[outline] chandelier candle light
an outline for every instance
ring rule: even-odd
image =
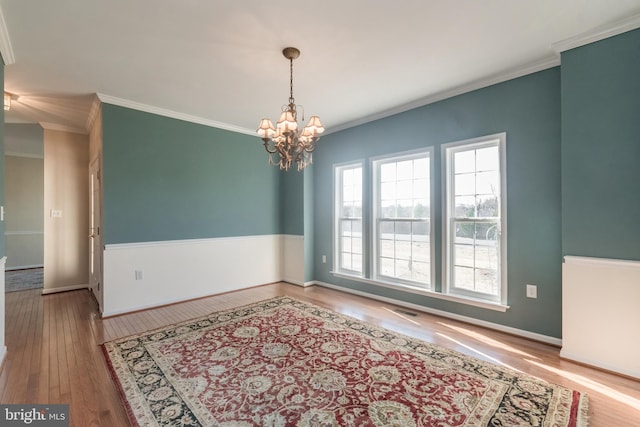
[[[294,47],[287,47],[281,52],[290,62],[290,95],[288,105],[283,105],[281,115],[275,128],[270,119],[262,118],[257,133],[264,142],[264,146],[269,155],[269,164],[278,165],[280,169],[288,171],[294,162],[297,164],[297,171],[302,170],[312,163],[312,154],[321,135],[325,130],[318,116],[311,116],[306,126],[300,131],[297,120],[297,107],[293,94],[293,60],[299,57],[300,51]],[[279,159],[275,162],[272,156],[277,153]],[[301,120],[304,121],[304,109]]]

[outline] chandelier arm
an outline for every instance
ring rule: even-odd
[[[264,146],[267,152],[270,154],[276,153],[277,149],[276,150],[275,145],[273,149],[271,149],[269,147],[269,142],[273,142],[271,140],[264,138],[263,137],[264,145]]]

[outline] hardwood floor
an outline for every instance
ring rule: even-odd
[[[109,375],[99,343],[225,309],[281,295],[288,295],[408,335],[521,371],[548,381],[588,393],[590,400],[590,427],[623,427],[640,426],[640,382],[586,367],[559,358],[559,348],[502,333],[423,313],[412,316],[396,312],[392,305],[316,286],[306,288],[280,283],[225,294],[106,319],[100,318],[94,301],[88,291],[84,290],[42,296],[39,289],[6,294],[6,342],[8,354],[0,374],[0,403],[69,403],[72,426],[125,426],[129,424],[117,390]]]

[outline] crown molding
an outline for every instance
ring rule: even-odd
[[[212,120],[166,109],[145,104],[104,94],[96,93],[101,102],[145,112],[198,124],[253,136],[256,135],[255,130],[248,129]]]
[[[598,41],[636,29],[640,27],[640,13],[625,18],[608,25],[597,27],[591,30],[555,43],[552,45],[554,50],[559,54],[565,51]]]
[[[15,58],[8,31],[4,17],[1,7],[0,8],[0,53],[5,65],[9,65],[15,63]]]
[[[554,55],[535,62],[497,74],[460,86],[401,105],[378,113],[332,127],[326,134],[329,134],[401,113],[456,96],[496,84],[500,83],[560,65],[560,59],[559,55]]]
[[[86,129],[79,128],[48,122],[39,122],[39,125],[44,129],[49,130],[66,132],[78,134],[87,135],[88,133]]]

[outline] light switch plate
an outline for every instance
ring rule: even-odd
[[[535,285],[527,284],[526,287],[526,296],[529,298],[537,298],[537,286]]]

